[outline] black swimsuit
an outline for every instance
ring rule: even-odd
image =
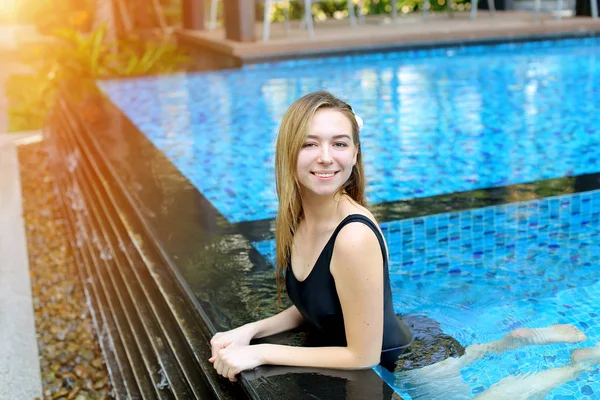
[[[388,262],[384,239],[374,223],[366,216],[358,214],[352,214],[343,219],[335,230],[319,256],[311,272],[304,281],[297,280],[289,264],[285,278],[287,292],[291,300],[316,334],[317,345],[328,346],[347,346],[343,315],[333,276],[330,272],[330,264],[337,235],[344,226],[353,222],[365,223],[376,235],[380,245],[384,262],[384,320],[383,343],[380,363],[389,365],[395,363],[398,358],[412,342],[412,337],[408,328],[396,315],[394,311],[388,268]]]

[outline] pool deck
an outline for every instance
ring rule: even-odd
[[[442,13],[430,14],[425,22],[420,14],[399,17],[393,22],[390,17],[375,16],[367,17],[364,23],[352,30],[347,20],[331,20],[315,23],[315,39],[310,39],[306,31],[300,28],[298,21],[292,21],[288,36],[282,23],[274,23],[271,27],[271,41],[262,41],[262,23],[255,24],[256,42],[237,42],[225,39],[225,33],[223,29],[199,31],[181,30],[176,33],[179,41],[193,49],[201,49],[210,51],[216,56],[235,61],[229,67],[274,60],[292,59],[323,55],[355,53],[380,50],[438,46],[458,43],[521,40],[530,38],[551,37],[570,35],[600,34],[600,21],[587,17],[570,17],[559,20],[549,14],[537,15],[528,11],[499,11],[493,16],[486,10],[479,10],[477,19],[471,20],[468,12]]]
[[[6,83],[10,74],[20,71],[24,68],[14,61],[16,42],[13,28],[1,27],[0,32],[0,211],[0,287],[0,389],[0,400],[25,399],[42,398],[42,385],[30,279],[29,263],[22,205],[22,197],[17,146],[41,140],[40,132],[6,133],[8,126],[8,100],[6,96]]]
[[[31,290],[29,266],[24,222],[22,212],[22,203],[17,146],[40,140],[42,136],[37,132],[18,134],[0,134],[0,208],[2,212],[0,216],[0,388],[0,400],[42,398],[42,387]]]

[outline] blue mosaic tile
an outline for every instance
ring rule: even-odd
[[[509,375],[526,375],[569,364],[571,349],[600,343],[600,303],[600,268],[600,224],[586,224],[600,209],[600,190],[479,209],[390,222],[380,224],[390,251],[390,275],[396,312],[425,314],[439,321],[445,331],[466,346],[496,340],[512,330],[523,327],[541,327],[562,323],[574,324],[584,331],[588,338],[585,343],[574,345],[557,344],[523,348],[485,359],[462,370],[463,379],[469,383],[473,396]],[[581,399],[600,394],[600,378],[583,375],[550,392],[548,399],[572,398]],[[266,240],[252,244],[268,261],[275,263],[275,240]],[[404,398],[410,398],[397,384],[397,377],[381,374]],[[577,206],[586,203],[589,207]]]
[[[349,101],[366,122],[361,139],[365,155],[368,201],[376,203],[431,196],[588,173],[600,172],[600,119],[596,117],[600,102],[600,38],[581,39],[396,52],[266,64],[234,70],[99,82],[100,88],[212,203],[231,222],[274,218],[277,209],[273,165],[274,142],[278,125],[287,107],[300,96],[319,89],[330,90]],[[590,206],[582,203],[573,206],[581,211]],[[472,234],[480,234],[480,227],[473,227]],[[519,224],[514,229],[527,229]]]
[[[580,393],[587,396],[591,396],[594,395],[595,392],[594,391],[590,386],[591,385],[585,385],[580,389]]]

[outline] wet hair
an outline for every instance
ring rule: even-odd
[[[297,167],[298,155],[309,133],[310,124],[315,113],[321,109],[329,109],[338,111],[345,115],[351,123],[353,143],[358,147],[357,159],[349,178],[340,190],[340,194],[345,193],[358,204],[366,206],[365,191],[365,176],[363,167],[359,135],[359,126],[355,115],[350,105],[326,91],[319,91],[308,94],[297,100],[288,108],[282,120],[279,130],[276,147],[275,164],[277,196],[279,201],[278,212],[276,220],[276,271],[278,300],[281,305],[281,294],[284,288],[284,274],[290,262],[292,242],[303,213],[300,186],[297,175]]]

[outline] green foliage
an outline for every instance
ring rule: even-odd
[[[399,14],[404,14],[416,11],[421,11],[424,3],[422,0],[364,0],[363,15],[373,15],[390,14],[392,10],[392,2],[396,1],[397,9]],[[358,4],[358,0],[323,0],[313,5],[313,13],[317,15],[320,19],[327,19],[334,18],[338,15],[347,17],[347,1],[353,1],[355,5]],[[300,19],[303,15],[303,9],[302,2],[291,0],[290,19]],[[443,11],[447,9],[446,0],[430,0],[430,11]],[[283,21],[285,4],[281,3],[276,3],[273,19]],[[470,4],[470,0],[453,0],[454,7],[459,10],[468,8],[467,4]]]
[[[102,27],[88,35],[71,28],[63,28],[55,30],[53,37],[47,39],[47,43],[41,43],[22,49],[20,58],[26,64],[33,68],[39,76],[47,78],[47,86],[53,86],[61,81],[93,79],[107,74],[111,56],[108,47],[104,42],[106,29]]]
[[[42,127],[46,117],[48,106],[45,102],[50,100],[46,91],[46,81],[37,75],[27,74],[12,74],[6,82],[6,94],[10,102],[8,111],[9,121],[8,131],[13,132],[26,131],[38,129]]]
[[[40,45],[33,49],[26,49],[21,59],[35,69],[39,75],[46,76],[50,82],[61,83],[67,81],[132,76],[171,72],[176,70],[187,62],[187,56],[167,37],[156,40],[143,40],[135,35],[113,43],[107,42],[106,37],[106,29],[102,26],[88,35],[71,28],[64,28],[55,31],[54,40]]]
[[[169,37],[148,40],[133,36],[112,43],[106,40],[107,32],[103,26],[87,34],[72,28],[55,29],[54,34],[47,42],[21,48],[19,58],[36,72],[26,78],[20,77],[15,79],[8,94],[11,105],[9,116],[11,129],[27,130],[40,128],[44,118],[54,99],[55,94],[59,86],[66,84],[70,87],[87,88],[95,79],[123,77],[174,72],[184,67],[188,60],[187,55],[180,50]]]
[[[183,52],[168,38],[157,41],[147,41],[133,35],[120,43],[120,49],[119,53],[115,54],[115,59],[111,71],[111,75],[116,76],[134,76],[150,74],[159,74],[172,72],[177,70],[188,63],[189,59],[187,55]]]

